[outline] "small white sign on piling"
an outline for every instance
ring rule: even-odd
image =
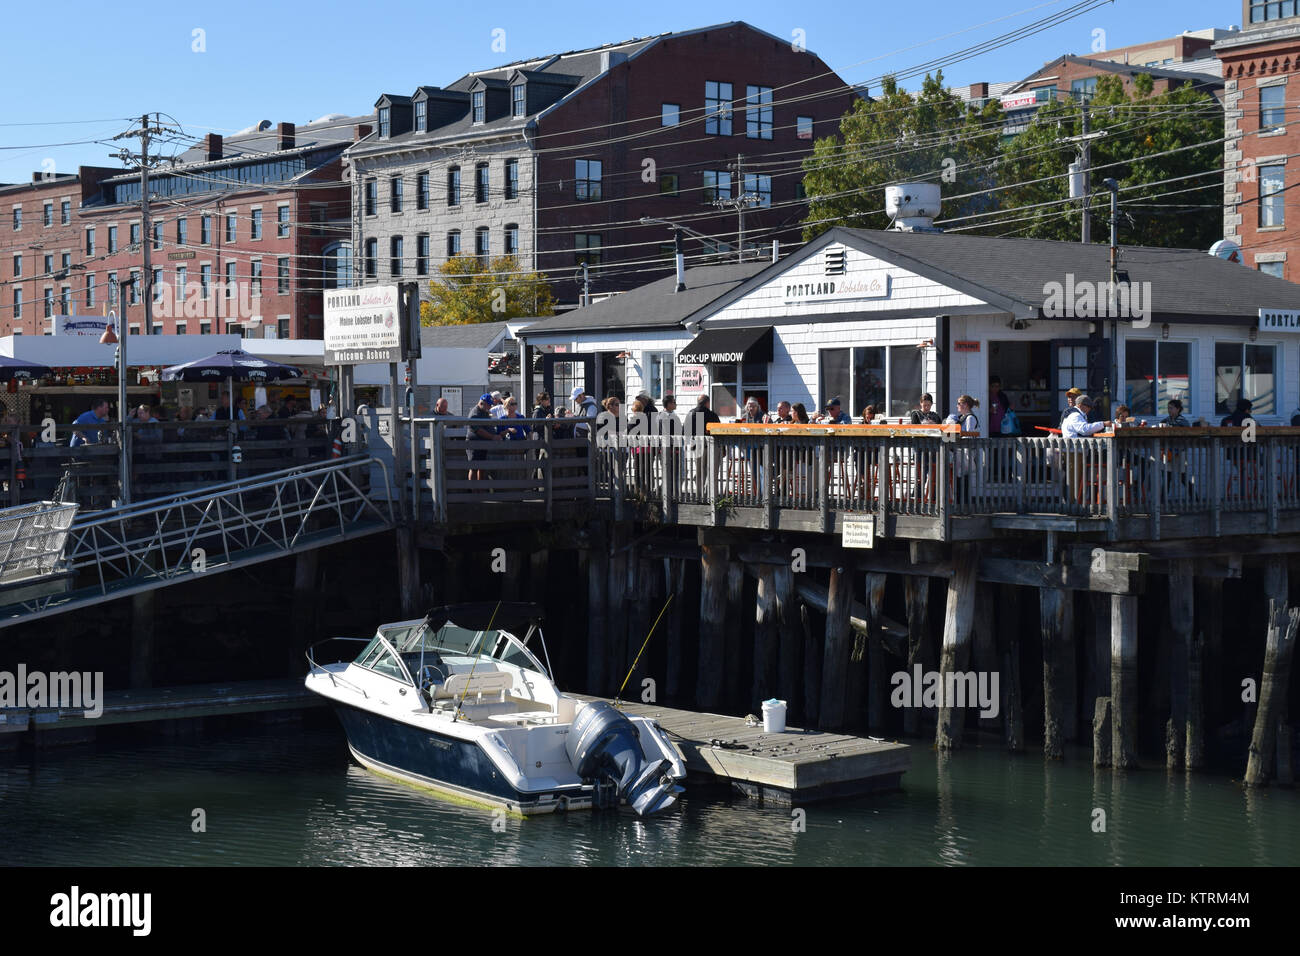
[[[874,516],[845,516],[842,520],[842,547],[849,548],[863,548],[870,549],[874,547],[874,532],[875,520]]]

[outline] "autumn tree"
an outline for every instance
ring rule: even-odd
[[[429,282],[430,300],[421,303],[421,324],[426,325],[456,325],[500,321],[515,318],[554,315],[554,301],[547,277],[541,272],[523,270],[515,256],[493,258],[486,266],[475,256],[458,255],[450,258],[438,269],[438,276]]]
[[[839,134],[816,141],[812,155],[804,161],[804,188],[810,202],[803,235],[806,241],[836,225],[870,229],[887,229],[884,189],[889,185],[913,182],[932,182],[940,184],[945,216],[986,208],[988,200],[979,196],[960,198],[989,184],[1000,135],[1000,108],[994,101],[977,110],[943,87],[942,72],[925,78],[920,92],[914,95],[900,88],[893,77],[885,77],[881,95],[871,101],[858,100],[842,119]]]

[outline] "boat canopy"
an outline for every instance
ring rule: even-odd
[[[489,627],[526,634],[530,626],[540,624],[544,619],[544,609],[539,605],[523,602],[477,602],[438,607],[428,612],[426,619],[429,629],[436,632],[446,623],[453,623],[469,630],[482,630]]]

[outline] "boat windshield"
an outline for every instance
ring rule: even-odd
[[[511,633],[495,629],[482,631],[463,628],[452,623],[445,624],[435,632],[425,629],[418,623],[381,629],[381,632],[405,658],[409,655],[418,655],[421,651],[436,652],[444,659],[450,656],[455,657],[491,659],[547,674],[545,667]]]

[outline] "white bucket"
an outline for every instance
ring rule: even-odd
[[[764,731],[768,733],[784,733],[786,729],[786,717],[787,701],[771,699],[763,702],[762,706],[763,722]]]

